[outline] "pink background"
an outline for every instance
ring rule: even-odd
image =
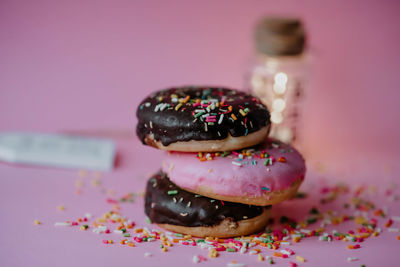
[[[400,93],[398,89],[400,64],[399,3],[395,1],[300,1],[236,1],[51,1],[0,1],[0,130],[42,130],[51,131],[104,128],[133,130],[136,120],[134,113],[138,102],[152,91],[169,86],[187,84],[214,84],[242,88],[245,65],[252,53],[252,27],[260,16],[267,14],[284,14],[295,15],[303,19],[310,36],[310,46],[315,56],[312,90],[305,111],[304,133],[305,153],[322,159],[354,152],[361,148],[376,153],[399,155],[400,115],[398,104]]]
[[[136,120],[134,113],[138,102],[150,92],[169,86],[188,84],[223,85],[242,88],[246,64],[252,53],[252,27],[261,16],[267,14],[295,15],[303,19],[309,34],[309,45],[314,57],[313,79],[304,114],[303,152],[309,162],[319,162],[318,169],[332,168],[342,181],[346,178],[352,182],[374,182],[398,179],[400,152],[400,111],[398,107],[400,74],[400,31],[400,4],[396,1],[196,1],[4,1],[0,2],[0,131],[21,130],[59,132],[106,130],[133,133]],[[26,168],[0,164],[0,207],[1,217],[0,266],[71,266],[123,264],[154,265],[179,263],[186,267],[195,252],[182,248],[173,253],[155,257],[151,263],[142,257],[151,246],[141,247],[128,252],[117,247],[105,248],[97,235],[77,233],[68,229],[53,229],[54,221],[73,219],[88,211],[101,215],[104,207],[103,196],[91,189],[81,198],[74,195],[74,182],[77,176],[69,171]],[[161,156],[158,151],[142,147],[132,134],[127,138],[117,140],[121,163],[115,171],[103,177],[104,187],[114,188],[121,194],[131,185],[137,192],[143,189],[146,175],[158,168]],[[309,266],[337,266],[347,262],[335,262],[336,255],[351,256],[342,244],[330,246],[310,241],[297,248],[301,254],[312,259]],[[382,239],[369,240],[369,250],[356,251],[364,261],[349,265],[382,265],[382,259],[377,258],[375,253],[391,253],[384,261],[386,267],[399,262],[392,236],[383,235]],[[143,215],[142,204],[140,200],[126,211],[141,223]],[[58,214],[55,210],[60,203],[67,206],[67,212]],[[31,225],[36,217],[44,222],[41,228]],[[215,261],[224,266],[229,258],[225,256]],[[309,181],[320,176],[310,169]],[[397,206],[392,211],[400,213]],[[181,255],[191,255],[188,259]]]

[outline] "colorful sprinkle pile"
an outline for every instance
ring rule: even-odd
[[[302,220],[296,220],[286,215],[275,218],[275,224],[270,224],[264,231],[255,235],[224,239],[211,237],[201,238],[149,228],[144,226],[136,226],[135,222],[121,214],[119,205],[129,205],[136,194],[126,194],[118,200],[107,198],[105,204],[112,204],[112,210],[104,213],[101,217],[94,218],[89,212],[79,218],[70,221],[54,223],[55,227],[76,227],[85,232],[90,231],[102,237],[98,240],[106,245],[119,245],[133,248],[143,243],[156,243],[162,252],[167,252],[177,246],[183,246],[196,247],[208,251],[201,256],[197,251],[193,251],[192,262],[197,264],[217,257],[222,253],[234,253],[254,255],[256,261],[264,261],[272,265],[276,259],[286,259],[289,266],[296,266],[300,263],[305,265],[308,261],[306,255],[298,255],[293,247],[304,239],[312,239],[318,242],[341,242],[345,248],[351,251],[361,249],[366,246],[364,242],[368,239],[378,237],[383,231],[396,233],[394,238],[400,240],[399,232],[400,216],[389,216],[386,206],[378,207],[368,197],[373,190],[365,185],[353,189],[343,183],[332,186],[325,186],[320,188],[321,200],[304,215]],[[326,210],[325,205],[339,199],[345,200],[343,206],[340,210]],[[355,226],[350,230],[342,232],[330,228],[344,223]],[[358,257],[348,257],[345,261],[359,261]],[[234,261],[227,266],[245,266]],[[386,196],[393,202],[393,191]],[[172,190],[167,193],[174,196],[176,190]],[[150,257],[152,253],[147,253],[144,257]],[[300,194],[303,198],[306,194]]]

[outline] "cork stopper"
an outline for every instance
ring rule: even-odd
[[[305,33],[300,19],[279,17],[266,17],[257,24],[255,31],[255,38],[256,48],[259,53],[265,54],[271,56],[278,56],[297,55],[303,52],[305,45]]]

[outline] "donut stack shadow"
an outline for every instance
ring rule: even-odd
[[[267,108],[256,98],[246,93],[231,89],[223,88],[186,86],[162,90],[154,93],[142,101],[137,110],[138,123],[136,132],[143,143],[166,151],[161,168],[147,182],[145,198],[145,212],[150,221],[169,231],[200,237],[208,236],[225,238],[251,234],[263,230],[271,217],[270,212],[271,205],[281,202],[295,195],[304,178],[305,172],[304,158],[293,147],[268,137],[270,125],[270,116]]]

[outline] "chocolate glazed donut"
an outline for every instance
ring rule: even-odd
[[[219,140],[223,140],[230,137],[245,137],[258,131],[263,130],[263,135],[260,139],[267,136],[270,125],[270,115],[266,107],[256,98],[246,93],[225,88],[195,87],[182,87],[168,89],[156,92],[142,101],[137,110],[138,123],[136,132],[142,143],[168,150],[168,146],[177,142]],[[158,146],[156,142],[160,143]]]
[[[265,207],[255,206],[230,202],[225,202],[198,195],[185,191],[178,187],[170,181],[166,174],[160,171],[148,180],[146,191],[145,200],[145,213],[153,223],[177,225],[189,227],[210,226],[214,226],[220,224],[223,220],[227,219],[234,223],[260,216],[265,210],[270,208],[270,206]]]

